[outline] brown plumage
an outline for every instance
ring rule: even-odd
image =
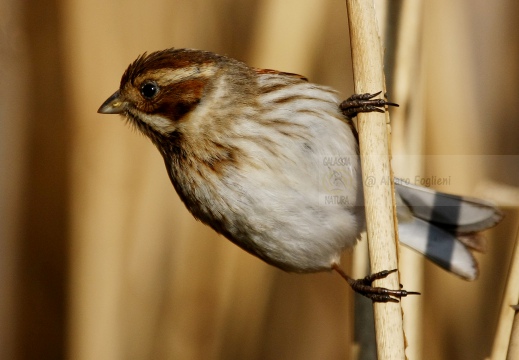
[[[139,56],[123,74],[119,90],[102,105],[98,112],[122,114],[154,143],[163,156],[169,176],[179,196],[194,216],[244,249],[270,264],[287,271],[308,272],[336,270],[347,279],[354,289],[377,301],[396,301],[393,297],[407,296],[407,291],[372,288],[369,280],[355,281],[338,269],[341,252],[355,244],[364,226],[363,202],[357,139],[351,121],[343,113],[353,116],[359,111],[381,111],[384,106],[392,104],[368,94],[353,97],[340,106],[335,90],[308,82],[304,76],[279,71],[253,68],[237,60],[205,51],[182,49],[169,49]],[[421,200],[420,190],[408,188],[404,199],[399,198],[402,230],[408,229],[408,239],[419,239],[413,246],[446,268],[466,278],[474,278],[477,273],[475,262],[468,249],[456,239],[456,235],[428,223],[432,219],[414,218],[406,201],[416,195]],[[488,204],[467,205],[460,197],[455,206],[468,208],[463,213],[480,215],[490,221],[473,224],[471,232],[479,231],[500,219],[499,213]],[[442,250],[429,252],[426,243],[429,226],[456,249],[454,257]],[[449,215],[444,227],[457,226],[466,220]]]

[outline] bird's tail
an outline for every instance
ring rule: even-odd
[[[496,225],[502,220],[504,214],[492,204],[483,200],[441,193],[426,188],[405,183],[396,179],[395,184],[395,189],[397,193],[397,208],[399,224],[399,238],[402,243],[419,252],[443,268],[467,280],[475,280],[478,275],[478,267],[477,262],[472,253],[473,250],[481,252],[485,250],[485,241],[480,232]]]

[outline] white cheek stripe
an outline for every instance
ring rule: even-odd
[[[165,134],[173,132],[176,128],[174,124],[168,119],[159,115],[150,115],[143,113],[139,113],[137,118],[144,122],[150,126],[155,130],[161,133],[161,134]]]

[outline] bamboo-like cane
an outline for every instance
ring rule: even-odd
[[[508,349],[507,360],[513,360],[518,358],[519,356],[519,315],[518,311],[517,306],[515,307],[516,311],[514,318],[512,329],[510,336],[510,340]]]
[[[386,70],[393,72],[388,78],[388,88],[389,98],[399,104],[398,108],[392,109],[391,115],[393,168],[396,175],[404,178],[411,179],[418,175],[423,174],[423,156],[416,156],[422,153],[424,142],[424,110],[423,105],[424,91],[422,47],[420,41],[422,22],[422,0],[405,0],[401,2],[391,2],[391,7],[399,9],[398,13],[394,10],[390,13],[397,13],[399,21],[388,21],[389,24],[399,24],[393,41],[386,41],[387,49],[393,44],[394,58],[389,62],[386,55]],[[423,300],[421,296],[415,296],[402,303],[404,314],[404,332],[409,345],[406,350],[409,359],[418,360],[422,358],[423,333],[422,329],[423,317]],[[424,267],[424,258],[410,249],[402,247],[399,256],[402,283],[416,291],[421,291],[423,287]],[[389,64],[393,64],[392,69],[387,68]]]
[[[509,349],[511,334],[514,322],[514,316],[516,316],[516,312],[512,306],[518,305],[519,299],[519,230],[517,235],[510,267],[508,280],[503,298],[496,336],[495,337],[491,355],[491,360],[517,359],[519,354],[515,354],[516,357],[510,357],[510,352],[507,358],[507,352],[512,351],[517,351],[517,347],[514,349]]]
[[[369,252],[372,273],[397,268],[397,255],[395,239],[395,226],[393,208],[390,163],[388,151],[388,137],[385,114],[373,112],[358,115],[359,140],[363,178]],[[383,61],[380,40],[378,35],[373,1],[361,0],[346,0],[349,23],[355,93],[374,93],[384,89]],[[400,303],[374,303],[374,311],[378,359],[405,359],[404,339],[402,325],[402,314]],[[394,273],[386,278],[376,281],[374,285],[394,289],[399,289],[398,273]]]

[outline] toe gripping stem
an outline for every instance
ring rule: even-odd
[[[389,102],[384,99],[373,99],[374,97],[379,95],[381,91],[373,94],[369,93],[361,94],[355,94],[351,96],[340,104],[340,108],[343,114],[350,119],[357,116],[361,112],[372,112],[374,111],[384,113],[385,111],[384,106],[394,106],[398,107],[399,105],[395,103]]]
[[[347,275],[338,265],[334,264],[331,268],[340,274],[339,275],[345,279],[354,291],[370,299],[375,302],[399,302],[399,299],[408,295],[420,295],[420,292],[407,291],[402,289],[396,290],[392,290],[380,287],[373,287],[372,284],[373,281],[387,277],[388,275],[397,271],[397,269],[390,270],[386,270],[369,275],[362,279],[354,279]]]

